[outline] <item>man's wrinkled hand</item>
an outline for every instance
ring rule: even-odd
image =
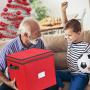
[[[15,79],[13,80],[8,82],[8,86],[15,90],[19,90],[18,89],[15,85]]]

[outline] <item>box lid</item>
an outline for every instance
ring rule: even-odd
[[[7,55],[6,59],[10,61],[21,63],[24,63],[28,61],[25,61],[29,59],[29,61],[33,61],[34,60],[35,62],[35,58],[36,59],[40,58],[38,59],[49,56],[55,54],[50,50],[41,49],[35,48],[31,48],[33,49],[30,49],[18,52],[11,54]]]

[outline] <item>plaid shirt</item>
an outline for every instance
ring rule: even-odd
[[[0,69],[1,71],[5,71],[6,67],[7,67],[6,56],[6,55],[10,54],[24,50],[32,48],[39,48],[44,49],[44,44],[41,39],[38,39],[38,43],[35,45],[33,44],[31,45],[27,48],[25,47],[21,40],[20,36],[19,36],[15,38],[10,41],[5,47],[0,50]]]

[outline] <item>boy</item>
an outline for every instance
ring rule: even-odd
[[[79,21],[74,19],[67,21],[66,12],[67,4],[69,3],[65,2],[64,3],[63,2],[61,6],[62,16],[63,14],[62,18],[62,22],[64,26],[65,24],[64,28],[65,32],[65,36],[68,42],[67,53],[67,60],[68,70],[66,71],[57,71],[56,74],[57,82],[58,90],[62,90],[64,86],[63,81],[70,81],[70,85],[69,90],[84,90],[86,86],[88,83],[89,79],[88,74],[84,73],[81,72],[78,68],[77,63],[79,58],[82,54],[86,52],[90,52],[90,45],[87,43],[82,41],[80,37],[81,35],[81,25]]]

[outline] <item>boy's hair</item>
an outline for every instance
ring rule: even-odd
[[[76,32],[76,33],[80,31],[81,31],[81,25],[79,21],[75,19],[70,19],[72,20],[69,20],[66,24],[64,28],[64,30],[68,30],[66,29],[70,28],[74,31],[72,32]]]

